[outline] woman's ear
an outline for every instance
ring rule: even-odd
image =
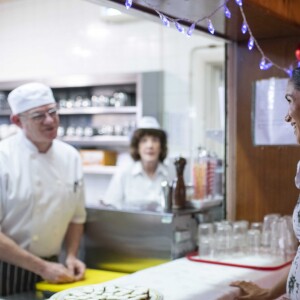
[[[10,118],[11,122],[21,128],[23,127],[21,120],[19,115],[11,115]]]

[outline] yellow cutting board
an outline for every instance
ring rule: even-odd
[[[153,259],[137,258],[133,258],[127,257],[123,259],[120,258],[116,261],[110,261],[108,260],[96,266],[100,269],[108,270],[116,272],[133,273],[137,271],[156,266],[167,262],[171,260],[163,259]]]
[[[77,282],[71,283],[54,284],[43,281],[36,284],[36,290],[41,291],[59,292],[66,289],[87,285],[101,283],[127,275],[129,275],[126,273],[116,272],[100,270],[92,269],[86,269],[85,275],[85,279]]]

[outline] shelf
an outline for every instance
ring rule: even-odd
[[[62,115],[83,114],[132,114],[137,113],[137,107],[135,106],[129,106],[125,107],[95,107],[75,108],[60,108],[59,110],[59,114]]]
[[[65,137],[59,138],[62,140],[73,145],[84,146],[115,146],[128,147],[129,145],[130,140],[128,136],[95,136],[93,137]]]
[[[66,115],[87,114],[133,114],[137,113],[137,107],[135,106],[128,106],[126,107],[96,107],[76,108],[60,108],[59,110],[59,114],[62,115]],[[9,109],[5,109],[7,110],[0,110],[0,116],[10,116],[11,112]]]
[[[86,174],[97,174],[112,175],[114,174],[117,168],[116,166],[111,166],[93,165],[84,165],[83,168],[83,172]]]
[[[223,201],[223,196],[219,195],[218,195],[211,199],[200,200],[194,199],[186,201],[186,206],[189,207],[200,209],[204,209],[203,210],[213,207],[221,205]]]

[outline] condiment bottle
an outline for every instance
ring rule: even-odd
[[[207,192],[207,167],[208,155],[207,151],[203,148],[199,147],[195,158],[193,164],[193,175],[194,195],[194,199],[203,200],[206,198]]]
[[[175,209],[180,209],[184,208],[186,200],[186,189],[183,176],[184,172],[184,168],[186,164],[186,159],[182,157],[179,157],[175,159],[174,164],[176,168],[176,171],[177,177],[174,179],[172,187],[172,207]]]
[[[208,199],[212,199],[215,195],[215,187],[216,173],[217,159],[217,155],[213,152],[209,152],[207,158],[207,163],[206,182],[206,196]]]

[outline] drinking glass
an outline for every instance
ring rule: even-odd
[[[264,248],[270,248],[271,244],[271,229],[272,223],[277,221],[280,217],[280,214],[269,214],[264,216],[263,224],[262,229],[262,238],[261,243]]]
[[[250,229],[256,229],[260,231],[261,232],[262,232],[263,224],[262,222],[252,222],[250,226]]]
[[[214,253],[214,241],[213,224],[211,223],[203,223],[198,226],[199,242],[199,256],[204,257],[212,257]]]
[[[242,255],[243,254],[245,254],[247,246],[247,232],[249,224],[249,222],[244,220],[240,220],[233,223],[233,248],[234,253]]]
[[[284,216],[279,219],[278,224],[278,239],[279,253],[285,260],[289,260],[293,258],[296,252],[297,248],[297,240],[294,234],[292,221],[292,217],[290,216]]]
[[[247,233],[247,237],[248,251],[249,255],[256,255],[258,254],[260,250],[261,240],[261,234],[259,230],[257,229],[249,229]]]
[[[228,222],[221,222],[219,225],[218,223],[216,227],[215,240],[215,255],[219,257],[229,256],[233,254],[233,236],[232,225]]]

